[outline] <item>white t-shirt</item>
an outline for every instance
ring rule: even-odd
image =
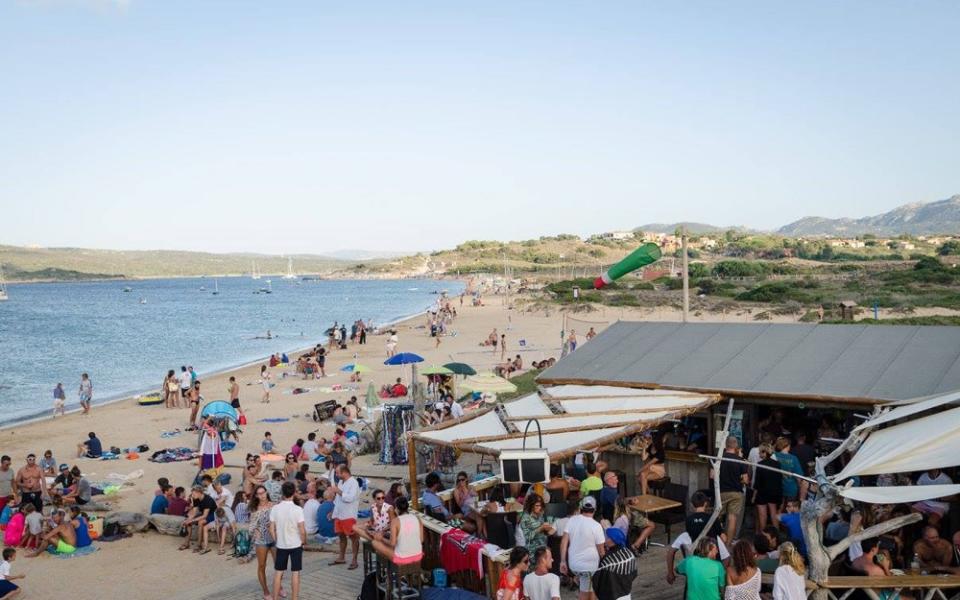
[[[800,576],[793,568],[787,565],[782,565],[776,569],[774,577],[773,594],[774,600],[806,600],[807,594],[806,594],[804,577]]]
[[[682,552],[685,545],[692,545],[693,540],[692,540],[688,532],[684,532],[678,536],[671,545],[671,547]],[[717,538],[717,542],[719,555],[721,561],[726,560],[730,556],[727,548],[721,539]]]
[[[224,518],[217,517],[216,516],[214,522],[221,525],[226,524],[232,524],[236,523],[235,515],[232,509],[229,505],[225,505],[222,507],[224,511]]]
[[[340,482],[339,486],[340,492],[336,496],[332,513],[333,519],[356,519],[358,514],[360,493],[360,489],[357,479],[352,476],[348,479]]]
[[[302,450],[310,459],[314,459],[318,454],[318,445],[316,441],[307,440],[302,446]]]
[[[270,522],[275,525],[276,533],[276,547],[282,549],[291,549],[301,547],[302,541],[299,532],[298,523],[305,523],[304,511],[291,500],[285,500],[272,507],[270,514]]]
[[[451,416],[457,419],[464,417],[464,410],[461,405],[457,402],[453,402],[450,406]]]
[[[180,373],[179,377],[179,381],[181,389],[187,388],[191,387],[192,383],[192,379],[190,373],[187,371],[185,371]]]
[[[954,483],[949,476],[942,472],[935,478],[931,478],[927,472],[922,473],[917,480],[917,486],[930,485],[950,485]],[[925,503],[932,507],[940,510],[945,513],[949,510],[949,503],[932,500],[926,500]]]
[[[0,561],[0,580],[5,580],[9,575],[11,566],[9,562],[5,560]]]
[[[318,529],[318,513],[321,503],[314,498],[311,498],[305,502],[303,508],[305,528],[307,535],[313,535],[317,533]]]
[[[221,486],[221,492],[218,494],[211,484],[206,490],[206,494],[216,501],[221,506],[231,507],[234,499],[234,494],[225,486]],[[221,497],[225,501],[220,502]]]
[[[549,600],[560,597],[560,579],[556,574],[550,573],[541,576],[532,571],[523,578],[523,587],[525,596],[530,600]]]
[[[602,526],[591,517],[578,514],[570,518],[565,530],[565,535],[569,537],[568,554],[568,566],[571,571],[579,573],[588,572],[594,572],[598,569],[600,557],[596,546],[604,544],[605,538]]]

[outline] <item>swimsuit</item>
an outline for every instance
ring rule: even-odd
[[[61,539],[56,543],[56,553],[61,554],[71,554],[75,552],[76,548]]]

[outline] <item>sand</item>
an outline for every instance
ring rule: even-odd
[[[163,440],[160,432],[187,426],[188,409],[167,409],[162,406],[140,407],[132,398],[108,405],[94,407],[90,416],[75,415],[17,426],[0,431],[2,453],[11,455],[15,469],[23,465],[26,454],[51,449],[59,463],[78,464],[88,478],[96,480],[112,473],[126,474],[141,469],[145,475],[121,493],[116,503],[119,509],[148,513],[158,477],[165,476],[174,484],[188,487],[198,469],[193,462],[158,464],[146,460],[152,451],[170,446],[191,446],[197,438],[191,433]],[[20,556],[11,570],[28,575],[21,583],[29,598],[52,598],[68,591],[73,600],[111,597],[123,588],[126,595],[140,599],[168,598],[214,579],[251,574],[256,566],[238,564],[213,552],[203,556],[177,550],[180,539],[151,531],[115,542],[96,544],[100,550],[89,556],[61,559],[45,555],[31,559]],[[327,360],[327,379],[303,381],[300,377],[276,377],[269,404],[260,403],[259,364],[201,379],[205,400],[227,399],[227,377],[234,374],[241,385],[241,402],[249,420],[237,448],[223,454],[237,490],[245,453],[259,451],[263,433],[269,429],[280,449],[289,449],[296,439],[318,428],[309,416],[315,403],[333,398],[346,402],[351,392],[292,395],[282,393],[297,387],[317,387],[348,383],[349,376],[338,368],[355,360],[375,370],[365,376],[359,398],[370,380],[378,387],[400,376],[409,379],[410,367],[384,367],[386,337],[370,336],[366,346],[351,345],[348,350],[335,350]],[[417,317],[398,324],[399,350],[421,354],[428,364],[442,364],[453,360],[473,365],[478,370],[487,370],[500,361],[500,349],[494,353],[478,344],[495,328],[507,336],[507,356],[516,354],[521,339],[526,341],[522,354],[525,364],[551,356],[558,358],[563,314],[557,310],[525,312],[508,308],[503,298],[489,297],[485,307],[457,306],[460,314],[450,328],[455,334],[443,338],[438,349],[425,327],[426,317]],[[664,308],[656,310],[600,309],[593,313],[573,315],[567,326],[576,329],[581,339],[591,325],[599,332],[615,320],[680,320],[677,311]],[[152,449],[137,460],[101,461],[75,458],[76,446],[90,431],[95,431],[106,446],[130,447],[145,443]],[[376,466],[374,454],[355,458],[355,468],[367,475],[399,476],[406,468]],[[751,314],[700,315],[693,320],[751,321]],[[290,417],[286,423],[259,423],[260,418]],[[320,435],[330,436],[334,429],[329,422],[319,426]],[[169,365],[157,365],[158,387]],[[774,317],[776,321],[791,322],[797,317]]]

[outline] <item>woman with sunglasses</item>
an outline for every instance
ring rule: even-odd
[[[461,528],[468,533],[475,533],[482,537],[486,537],[486,532],[485,521],[479,513],[476,507],[477,503],[477,495],[475,491],[469,487],[469,481],[466,472],[461,471],[457,474],[456,481],[456,485],[453,491],[453,498],[456,505],[456,512],[462,514],[462,524]]]
[[[285,463],[283,468],[284,478],[285,481],[295,481],[299,468],[299,464],[297,461],[297,456],[292,453],[288,453],[285,458]]]
[[[537,494],[529,494],[526,499],[524,509],[519,519],[518,525],[524,537],[525,545],[530,551],[534,551],[538,548],[547,546],[547,536],[555,531],[553,525],[547,522],[545,516],[543,498]]]
[[[372,495],[374,502],[371,508],[371,516],[366,525],[366,529],[371,535],[378,534],[387,535],[390,533],[391,523],[394,517],[394,511],[393,506],[385,502],[385,493],[379,489],[375,489]]]
[[[528,571],[530,563],[530,554],[526,547],[518,546],[511,550],[509,557],[509,567],[502,572],[498,585],[496,596],[496,600],[524,600],[525,598],[523,591],[523,580],[524,574]]]
[[[258,579],[262,589],[265,600],[272,600],[272,596],[267,584],[266,572],[267,558],[270,557],[275,560],[276,553],[275,542],[270,533],[270,512],[274,505],[271,501],[264,485],[257,485],[248,506],[250,516],[249,529],[252,547],[255,551],[257,559],[257,569]]]

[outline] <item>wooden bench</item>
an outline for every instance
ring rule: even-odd
[[[902,590],[914,589],[923,591],[922,600],[932,600],[936,598],[943,600],[955,600],[960,597],[960,575],[894,575],[889,577],[867,576],[839,576],[831,577],[826,581],[819,583],[819,587],[828,590],[829,597],[834,600],[844,600],[856,591],[861,590],[873,600],[880,600],[882,590],[893,590],[893,595],[887,596],[887,600],[895,600],[899,598]],[[848,590],[839,596],[835,595],[833,590]],[[949,590],[953,595],[948,596],[944,589]]]

